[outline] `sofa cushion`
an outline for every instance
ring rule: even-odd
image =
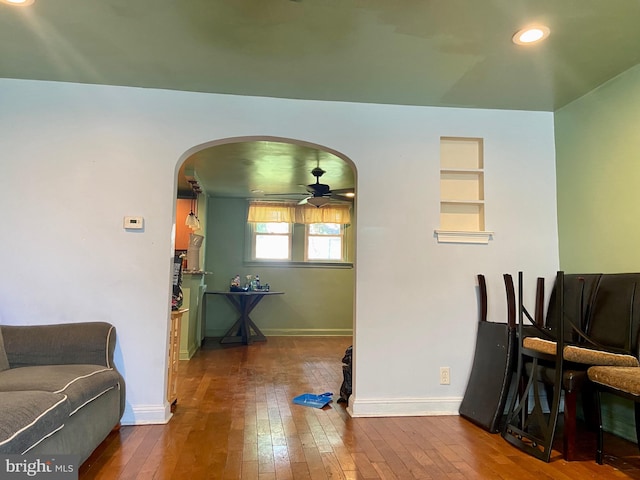
[[[116,342],[115,328],[111,324],[104,322],[84,322],[75,324],[33,325],[6,325],[2,326],[5,347],[10,366],[14,368],[27,366],[67,364],[92,364],[113,367],[113,354]]]
[[[0,411],[0,453],[9,454],[24,454],[32,447],[62,428],[69,415],[69,406],[66,395],[40,391],[19,391],[14,392],[0,392],[0,403],[2,407]]]
[[[0,371],[3,371],[8,369],[9,368],[9,364],[4,345],[4,342],[2,334],[2,330],[0,327]]]
[[[0,392],[31,390],[40,390],[46,392],[63,394],[67,396],[70,408],[70,416],[83,406],[112,388],[119,388],[120,376],[114,369],[98,365],[71,364],[73,365],[48,365],[14,368],[0,372]]]

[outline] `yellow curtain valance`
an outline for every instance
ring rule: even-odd
[[[295,223],[303,224],[322,223],[349,224],[351,223],[350,212],[350,205],[346,204],[329,204],[318,208],[314,206],[306,204],[307,205],[297,205],[295,211]]]
[[[318,208],[309,204],[303,205],[299,205],[295,203],[273,202],[250,202],[247,221],[255,223],[297,223],[301,224],[324,223],[351,224],[350,211],[350,205],[346,204],[329,204]]]
[[[294,223],[296,203],[272,202],[249,202],[248,218],[247,222],[263,223]]]

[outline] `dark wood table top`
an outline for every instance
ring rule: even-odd
[[[275,295],[284,294],[284,292],[276,291],[206,291],[205,294],[213,294],[233,296],[245,296],[266,295]]]

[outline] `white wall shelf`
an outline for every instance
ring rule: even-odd
[[[436,230],[434,230],[438,243],[460,243],[483,244],[488,244],[489,240],[491,240],[494,232],[485,231],[481,232]]]
[[[458,173],[477,174],[481,174],[484,172],[483,169],[471,168],[466,169],[464,168],[441,168],[440,172],[443,173],[450,173],[454,174]]]

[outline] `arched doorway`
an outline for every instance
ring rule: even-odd
[[[355,306],[355,236],[357,219],[354,201],[352,208],[352,222],[344,227],[346,257],[340,261],[325,262],[309,261],[300,253],[306,246],[305,225],[294,226],[292,233],[292,257],[285,261],[258,261],[251,256],[250,233],[247,224],[247,205],[250,200],[282,200],[297,202],[310,196],[305,186],[317,182],[329,185],[332,192],[356,188],[356,170],[353,162],[344,155],[324,146],[289,138],[253,136],[222,139],[195,146],[182,156],[176,169],[179,196],[188,196],[191,186],[188,180],[195,177],[203,193],[197,200],[200,220],[205,238],[203,248],[203,282],[207,290],[226,290],[233,275],[259,274],[262,281],[288,293],[280,301],[266,303],[260,307],[260,318],[264,323],[263,332],[268,335],[352,335]],[[207,315],[199,322],[203,329],[187,340],[182,358],[188,357],[201,337],[219,337],[232,323],[234,312],[224,299],[207,296],[199,310]],[[185,222],[182,214],[176,217],[176,230]],[[312,172],[316,167],[324,172],[318,179]]]

